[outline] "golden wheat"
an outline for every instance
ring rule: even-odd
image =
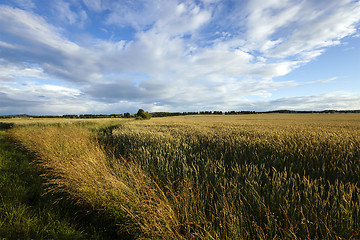
[[[340,239],[358,238],[360,230],[360,191],[359,187],[360,159],[360,114],[261,114],[233,116],[189,116],[152,119],[148,121],[129,121],[117,127],[106,127],[118,122],[77,123],[29,124],[14,128],[11,134],[39,156],[39,165],[44,168],[49,190],[66,192],[79,203],[91,205],[95,209],[127,219],[127,225],[120,227],[124,230],[131,229],[138,233],[138,238],[163,239]],[[89,128],[97,130],[97,138]]]

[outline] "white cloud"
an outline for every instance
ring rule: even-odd
[[[103,9],[105,8],[111,12],[107,18],[107,24],[114,24],[122,27],[125,26],[131,26],[140,31],[151,28],[158,33],[173,35],[179,35],[191,33],[209,21],[211,17],[211,12],[207,9],[202,8],[191,1],[161,0],[154,0],[150,1],[146,0],[139,0],[141,1],[117,2],[110,4],[103,5]]]
[[[132,1],[118,1],[82,0],[88,9],[99,18],[99,26],[115,32],[124,28],[133,27],[135,32],[133,40],[124,40],[121,35],[108,40],[91,37],[86,46],[67,38],[66,25],[81,25],[86,21],[91,22],[85,11],[72,2],[62,0],[55,3],[58,22],[50,23],[49,19],[21,9],[0,5],[0,24],[8,27],[0,29],[0,49],[3,59],[0,66],[0,81],[4,83],[2,91],[9,98],[19,100],[14,93],[36,102],[50,102],[56,104],[61,111],[65,111],[67,103],[72,110],[78,105],[88,106],[84,102],[90,102],[99,109],[108,109],[112,106],[143,104],[152,109],[174,107],[193,106],[193,110],[202,106],[220,106],[229,107],[246,102],[246,96],[257,96],[271,99],[272,91],[282,88],[288,88],[316,82],[298,83],[294,81],[276,81],[275,77],[284,76],[322,54],[329,47],[340,43],[343,37],[354,35],[360,19],[360,3],[356,1],[340,1],[330,0],[326,2],[289,0],[249,1],[246,7],[242,3],[229,10],[222,1],[178,1],[174,0]],[[9,82],[23,82],[25,78],[34,78],[45,81],[47,85],[41,85],[40,81],[35,81],[32,87],[13,87]],[[60,21],[67,23],[61,28],[55,25]],[[55,81],[63,81],[67,84],[50,84]],[[337,94],[336,98],[344,102],[344,98]],[[329,96],[316,99],[327,100]],[[87,107],[81,107],[82,111],[86,111]]]
[[[293,97],[283,98],[266,102],[258,102],[258,108],[263,108],[266,106],[267,110],[279,109],[300,110],[324,110],[328,109],[337,110],[354,110],[359,108],[360,104],[360,96],[357,94],[346,92],[332,92],[328,93],[314,96],[309,96]]]
[[[301,9],[302,1],[273,0],[269,1],[253,0],[249,2],[248,10],[249,12],[249,16],[247,20],[247,36],[250,41],[255,43],[260,44],[260,48],[263,43],[268,41],[272,39],[272,35],[277,32],[281,28],[286,27],[297,20],[294,16],[298,15]],[[275,40],[276,43],[279,40]]]
[[[103,10],[102,4],[102,0],[83,0],[84,4],[90,9],[94,11],[95,11],[99,12]]]
[[[52,47],[60,50],[66,52],[70,52],[78,49],[77,45],[61,37],[60,32],[61,30],[49,24],[41,17],[31,13],[22,10],[0,5],[0,12],[1,10],[0,19],[2,25],[7,26],[2,32],[8,33],[20,40],[24,40],[31,44],[39,44]],[[42,46],[36,46],[38,48]]]
[[[181,3],[179,4],[175,4],[169,8],[163,18],[159,19],[156,23],[154,27],[157,32],[166,33],[170,35],[181,35],[191,33],[195,31],[210,20],[211,13],[205,9],[200,9],[198,5]]]
[[[131,26],[140,31],[149,26],[152,26],[156,20],[160,18],[174,5],[175,1],[171,0],[167,1],[161,0],[154,0],[150,1],[144,0],[140,0],[136,1],[128,1],[114,2],[108,3],[103,5],[103,9],[111,10],[107,18],[106,22],[109,24],[114,24],[120,26]]]
[[[54,7],[54,13],[57,17],[57,18],[66,23],[72,25],[76,24],[79,26],[83,26],[83,25],[87,19],[88,18],[86,12],[82,9],[77,9],[77,11],[72,11],[70,3],[66,2],[63,1],[63,0],[59,0],[55,2]]]
[[[0,24],[8,26],[1,31],[5,36],[16,39],[17,47],[8,51],[7,54],[10,61],[23,64],[34,63],[41,66],[43,71],[57,78],[63,79],[70,82],[87,82],[92,80],[91,77],[96,69],[96,62],[100,62],[91,50],[80,46],[75,43],[68,40],[61,35],[63,29],[57,28],[47,23],[44,18],[22,10],[4,6],[0,6]]]
[[[13,49],[17,48],[17,46],[13,44],[0,41],[0,47]]]
[[[356,26],[360,20],[360,2],[356,1],[326,1],[328,2],[318,4],[311,2],[304,4],[298,15],[294,16],[296,22],[296,26],[288,37],[287,41],[279,45],[267,53],[270,55],[274,55],[278,57],[282,57],[295,56],[299,54],[308,60],[321,54],[321,48],[328,47],[339,44],[341,39],[356,33]]]
[[[24,9],[26,9],[30,10],[36,8],[35,4],[31,1],[33,0],[14,0],[15,3],[20,7]]]
[[[26,81],[28,82],[16,83],[6,86],[0,86],[0,99],[6,103],[4,104],[0,104],[0,111],[5,114],[20,114],[24,113],[29,114],[55,114],[78,113],[83,113],[92,109],[91,108],[90,103],[95,103],[86,98],[82,98],[80,90],[66,87],[47,84],[42,85],[33,81]]]
[[[27,83],[19,84],[14,84],[11,86],[4,87],[8,96],[14,99],[21,100],[26,100],[39,101],[42,99],[46,99],[46,101],[50,101],[55,100],[59,101],[72,99],[76,99],[81,94],[81,90],[66,87],[47,84],[40,85],[36,82],[32,81],[28,81]]]

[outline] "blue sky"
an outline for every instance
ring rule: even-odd
[[[282,109],[300,110],[349,109],[360,109],[360,0],[251,0],[247,1],[193,0],[123,0],[119,1],[101,0],[1,0],[0,5],[0,114],[18,114],[51,115],[97,113],[109,114],[113,113],[136,112],[139,107],[151,112],[160,111],[247,110],[264,111]]]

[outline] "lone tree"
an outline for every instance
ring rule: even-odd
[[[143,109],[139,109],[136,115],[137,118],[140,119],[149,119],[151,118],[151,114],[147,112],[146,113]]]

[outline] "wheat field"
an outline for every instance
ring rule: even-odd
[[[105,214],[116,215],[119,222],[119,231],[131,231],[137,239],[360,239],[360,233],[360,114],[257,114],[230,116],[190,116],[155,118],[150,120],[84,124],[23,124],[10,130],[13,137],[39,156],[38,165],[44,168],[48,191],[64,192],[80,204],[86,204]]]

